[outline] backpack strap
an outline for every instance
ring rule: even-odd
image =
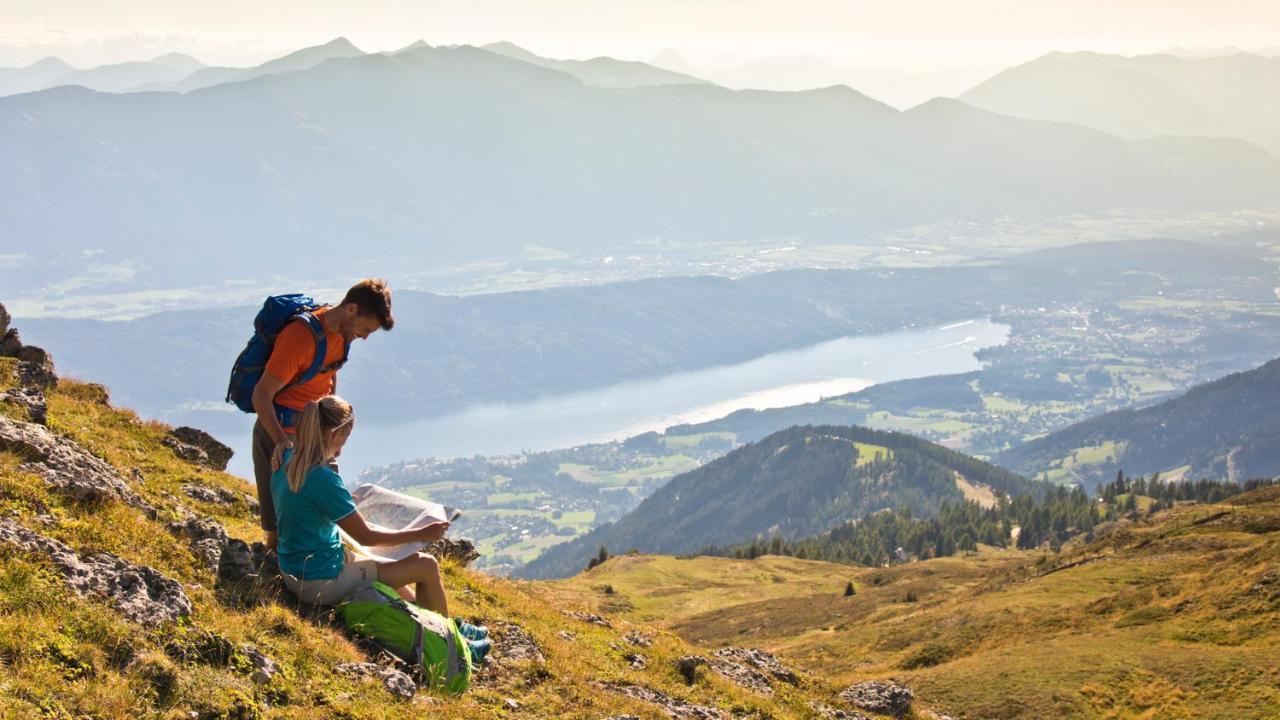
[[[310,381],[322,371],[325,358],[327,354],[327,340],[322,323],[310,310],[298,314],[296,318],[304,321],[311,332],[315,343],[315,349],[311,366],[286,387],[290,387]]]
[[[322,322],[315,315],[313,311],[303,311],[294,316],[294,320],[303,321],[311,333],[315,344],[315,348],[311,365],[291,382],[281,388],[281,392],[287,389],[314,379],[320,373],[334,372],[342,367],[348,360],[351,343],[345,342],[343,357],[328,365],[323,365],[327,352],[327,339]],[[275,403],[277,417],[283,427],[294,427],[301,412]]]

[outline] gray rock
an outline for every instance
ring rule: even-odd
[[[208,466],[210,462],[209,458],[206,452],[198,447],[180,441],[170,436],[167,436],[161,440],[162,444],[172,449],[179,458],[192,463]]]
[[[505,622],[496,622],[492,628],[495,652],[495,658],[504,661],[529,661],[537,663],[545,663],[545,657],[540,647],[529,633],[517,624]]]
[[[503,703],[504,707],[509,710],[514,711],[520,709],[520,704],[513,698],[504,698]]]
[[[48,364],[52,366],[52,356],[44,349],[36,346],[24,345],[16,351],[14,356],[20,361],[41,364]]]
[[[568,617],[582,622],[596,625],[607,628],[612,628],[612,624],[606,619],[596,614],[584,612],[566,611],[562,610],[561,613]]]
[[[632,653],[625,656],[624,657],[628,662],[631,668],[636,669],[645,669],[647,666],[647,658],[643,654],[637,653]]]
[[[418,688],[410,676],[403,672],[393,669],[385,668],[381,671],[380,679],[385,689],[392,694],[406,700],[412,699],[416,694]]]
[[[47,425],[47,402],[44,394],[39,388],[14,388],[0,393],[0,402],[18,406],[26,412],[29,421],[41,425]]]
[[[669,716],[673,718],[693,718],[697,720],[724,720],[727,716],[716,708],[698,705],[668,695],[660,691],[636,685],[613,683],[603,683],[598,686],[607,691],[619,694],[656,705]]]
[[[254,646],[249,644],[242,644],[239,648],[239,652],[251,662],[253,668],[251,678],[255,684],[268,684],[279,671],[278,665]]]
[[[205,453],[206,465],[220,471],[225,471],[227,465],[234,454],[233,450],[204,431],[193,427],[181,426],[170,431],[169,435],[179,442],[199,449]]]
[[[224,528],[213,518],[197,518],[193,517],[182,521],[170,523],[168,528],[175,534],[189,539],[193,551],[205,567],[212,572],[220,570],[222,555],[229,543],[229,539]]]
[[[17,328],[7,328],[0,338],[0,357],[16,357],[17,353],[22,347],[22,342]]]
[[[737,684],[750,690],[771,696],[773,690],[766,675],[753,668],[741,663],[721,658],[713,658],[708,663],[709,667],[716,673]]]
[[[0,415],[0,448],[15,452],[29,460],[21,469],[40,475],[50,487],[56,491],[82,501],[120,500],[154,515],[155,510],[131,489],[125,479],[109,464],[93,455],[72,440],[54,434],[48,428],[32,423],[21,423]]]
[[[869,717],[860,713],[840,709],[819,701],[812,701],[809,706],[818,716],[827,720],[872,720]]]
[[[242,498],[232,491],[221,487],[209,486],[192,482],[183,485],[183,492],[194,500],[219,505],[234,505]]]
[[[630,630],[624,636],[624,640],[633,645],[640,647],[651,647],[653,643],[652,637],[637,630]]]
[[[843,700],[852,704],[860,709],[875,713],[901,717],[905,716],[909,711],[914,695],[910,689],[889,681],[872,680],[855,684],[842,691],[838,696]]]
[[[44,363],[26,362],[18,362],[17,375],[19,384],[25,387],[33,387],[47,390],[57,386],[58,380],[52,361]]]
[[[379,680],[387,691],[405,700],[413,699],[417,692],[417,686],[409,675],[401,671],[366,662],[367,663],[343,663],[335,666],[334,670],[336,674],[352,679],[375,678]]]
[[[7,333],[11,319],[11,317],[4,305],[0,303],[0,337]]]
[[[471,540],[444,538],[429,545],[424,551],[440,559],[451,559],[462,567],[466,567],[480,556]]]
[[[126,618],[137,623],[150,626],[188,616],[194,608],[180,583],[149,567],[136,565],[105,552],[82,558],[63,542],[37,534],[8,518],[0,518],[0,542],[47,556],[58,569],[71,589],[82,597],[94,597],[106,599]]]
[[[334,670],[336,674],[352,679],[377,676],[382,670],[381,666],[374,663],[342,663],[335,666]]]
[[[787,668],[772,654],[759,649],[751,648],[726,647],[716,651],[714,655],[718,658],[743,664],[765,673],[781,681],[794,685],[798,684],[799,678],[794,672]]]

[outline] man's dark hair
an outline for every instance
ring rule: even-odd
[[[366,316],[373,316],[378,319],[383,330],[391,330],[394,325],[394,319],[391,312],[391,293],[384,280],[376,278],[367,278],[357,283],[349,289],[340,304],[352,304],[356,306],[359,314]]]

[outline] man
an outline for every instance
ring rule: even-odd
[[[326,341],[326,353],[321,370],[311,380],[291,385],[312,366],[317,348],[315,336],[305,321],[293,320],[278,334],[261,378],[253,390],[252,404],[257,416],[252,435],[252,456],[260,510],[260,521],[269,548],[277,545],[276,518],[270,485],[272,472],[280,465],[284,451],[291,447],[296,417],[308,404],[333,393],[336,388],[336,375],[349,343],[357,339],[365,339],[378,329],[391,330],[395,322],[391,313],[391,293],[382,279],[364,279],[351,287],[338,305],[312,311],[323,330]]]

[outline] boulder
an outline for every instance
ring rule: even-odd
[[[759,649],[751,648],[726,647],[714,652],[716,658],[738,663],[754,668],[769,675],[778,680],[794,685],[798,684],[799,678],[794,672],[787,668],[772,654]]]
[[[233,505],[243,498],[229,489],[213,486],[209,486],[193,482],[183,484],[183,492],[188,496],[198,501],[219,505]]]
[[[233,450],[204,431],[193,427],[181,426],[170,431],[169,436],[181,443],[200,449],[205,455],[205,462],[208,466],[220,471],[225,471],[227,465],[234,454]]]
[[[455,562],[460,566],[465,567],[480,556],[472,541],[465,539],[457,539],[444,538],[429,545],[424,551],[440,559],[449,559]]]
[[[144,510],[154,516],[155,510],[131,489],[125,479],[109,464],[93,455],[71,439],[53,434],[48,428],[37,424],[19,422],[0,415],[0,448],[15,452],[28,460],[20,469],[39,475],[56,491],[82,501],[119,500]]]
[[[873,680],[858,683],[847,688],[839,694],[840,698],[860,709],[875,713],[893,716],[898,718],[903,717],[909,712],[914,695],[910,689],[889,681]]]
[[[257,685],[269,684],[279,671],[278,665],[254,646],[250,644],[242,644],[239,648],[240,654],[248,660],[252,666],[251,679]]]
[[[540,647],[530,634],[520,625],[499,620],[492,628],[494,639],[494,646],[497,650],[497,659],[504,661],[529,661],[537,663],[545,663],[545,657]]]
[[[411,699],[416,695],[417,687],[411,677],[404,672],[391,668],[386,668],[374,663],[343,663],[335,666],[334,670],[338,674],[351,679],[368,678],[375,678],[379,680],[387,691],[405,700]]]
[[[170,436],[167,436],[160,441],[165,446],[173,450],[179,458],[189,462],[201,465],[209,466],[210,460],[206,452],[198,447],[180,441]]]
[[[40,389],[23,387],[24,388],[14,388],[0,393],[0,402],[15,405],[24,410],[30,422],[42,425],[47,425],[47,402],[44,394]]]
[[[19,362],[17,368],[17,377],[20,386],[38,388],[46,390],[56,387],[58,380],[52,361],[44,363],[28,362]]]
[[[37,534],[8,518],[0,518],[0,542],[30,552],[46,556],[53,562],[71,589],[79,596],[104,598],[128,620],[148,626],[153,626],[190,615],[193,607],[181,584],[152,568],[133,564],[110,553],[103,552],[82,558],[63,542]]]
[[[14,356],[20,361],[41,364],[47,364],[52,365],[52,356],[42,348],[35,346],[24,345],[16,351]]]
[[[224,528],[213,518],[197,518],[193,517],[179,522],[170,523],[169,529],[177,535],[189,539],[193,552],[210,572],[217,572],[221,566],[222,555],[230,540]]]
[[[8,328],[0,337],[0,357],[16,357],[17,353],[22,347],[22,342],[19,334],[17,328]]]
[[[11,319],[11,317],[3,304],[0,304],[0,336],[4,335],[8,332]]]
[[[630,644],[640,647],[651,647],[653,643],[652,637],[644,633],[637,630],[631,630],[624,634],[624,640]]]

